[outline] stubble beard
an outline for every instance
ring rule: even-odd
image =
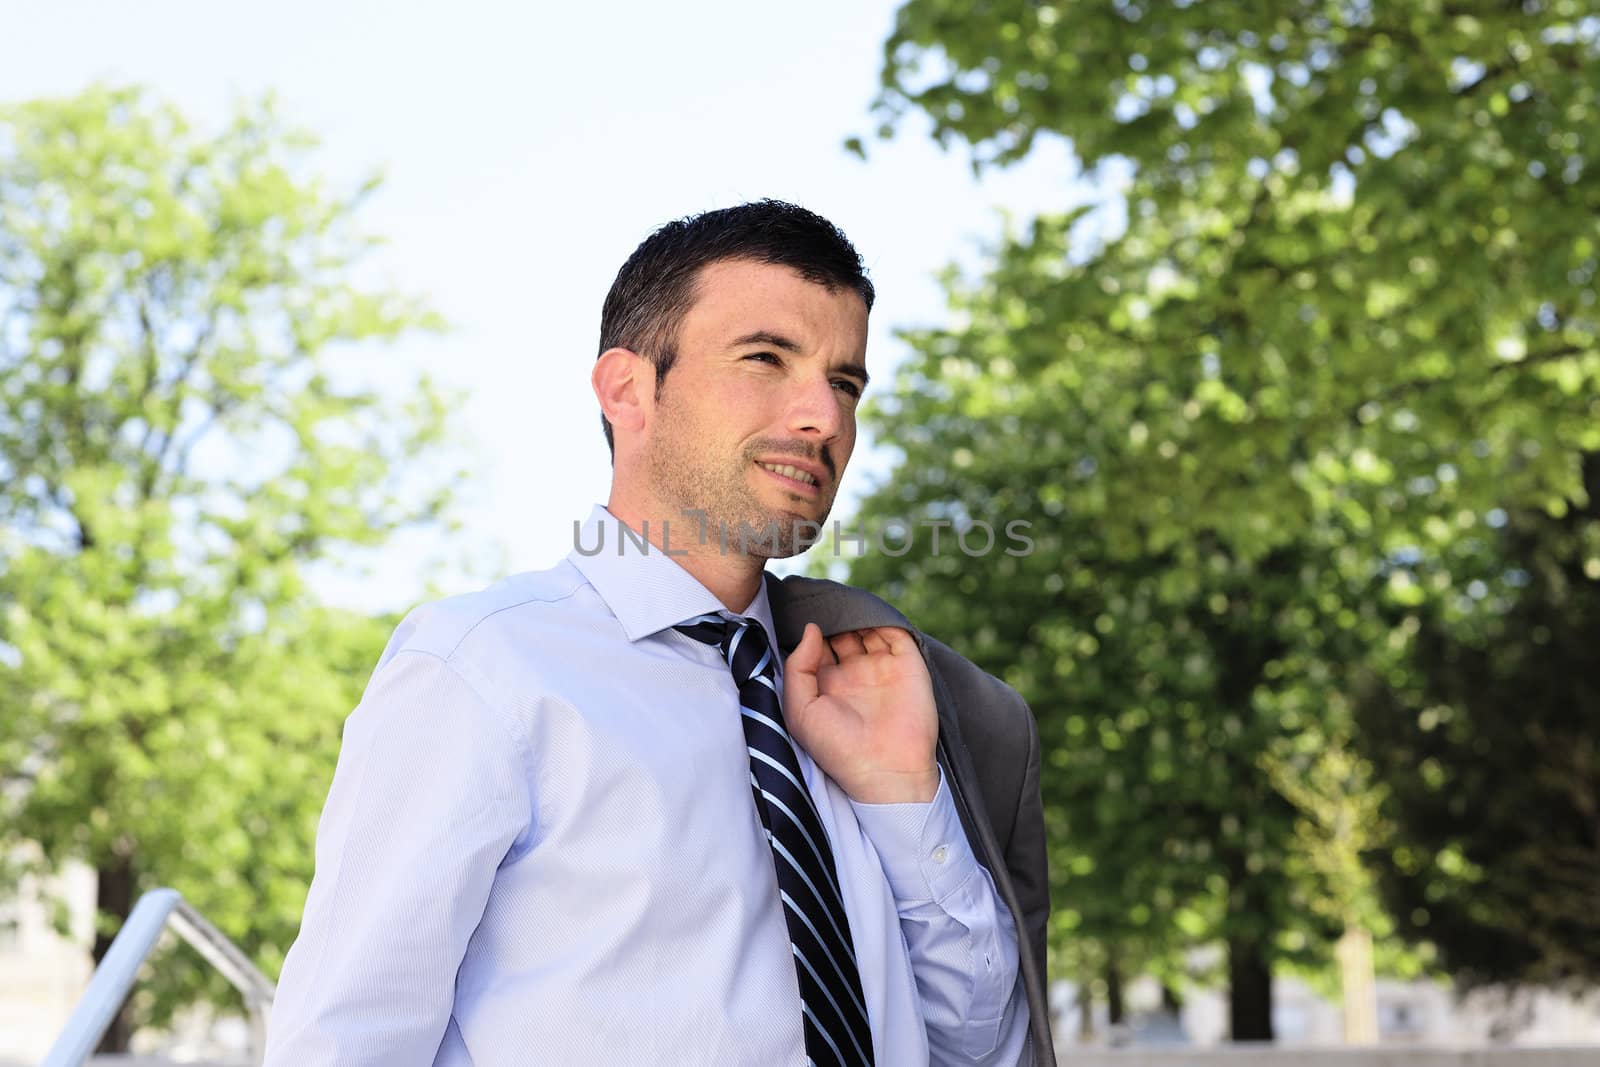
[[[750,473],[763,451],[782,452],[763,442],[755,442],[724,469],[706,465],[706,456],[692,442],[706,439],[690,432],[659,435],[649,455],[649,471],[657,499],[678,513],[663,516],[706,547],[716,545],[720,551],[769,559],[789,558],[804,551],[818,541],[831,508],[832,496],[822,496],[820,514],[813,521],[799,511],[810,503],[797,499],[794,512],[764,505],[749,484]],[[682,429],[682,421],[675,418],[673,429]]]

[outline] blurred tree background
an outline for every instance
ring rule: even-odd
[[[1463,595],[1426,602],[1397,620],[1408,653],[1399,670],[1380,668],[1358,688],[1359,727],[1389,793],[1397,830],[1380,867],[1386,898],[1410,936],[1434,940],[1448,972],[1469,983],[1520,982],[1593,986],[1600,975],[1600,730],[1600,682],[1594,668],[1600,641],[1600,455],[1588,452],[1583,459],[1587,501],[1555,517],[1541,509],[1513,511],[1484,535],[1461,538],[1446,558],[1418,565],[1425,582],[1440,572],[1450,574]]]
[[[283,125],[267,103],[249,107],[214,137],[193,131],[179,113],[137,92],[96,88],[73,98],[38,101],[0,109],[0,854],[33,854],[44,871],[78,860],[94,868],[98,887],[97,961],[143,889],[172,884],[273,975],[297,928],[313,861],[310,846],[341,730],[394,623],[322,606],[307,584],[306,565],[349,549],[379,545],[401,525],[438,520],[447,501],[446,480],[425,486],[415,459],[442,439],[445,403],[428,381],[410,383],[400,403],[352,381],[352,361],[373,359],[369,345],[440,324],[417,300],[357,284],[358,268],[373,244],[355,217],[376,182],[338,193],[316,174],[312,141]],[[107,1037],[105,1049],[125,1049],[131,1025],[160,1020],[195,995],[224,996],[226,988],[208,968],[155,966]]]
[[[1222,946],[1234,1039],[1272,1038],[1271,975],[1285,967],[1322,968],[1341,933],[1375,934],[1385,966],[1405,971],[1432,957],[1463,982],[1594,980],[1600,958],[1592,901],[1600,884],[1600,702],[1593,678],[1600,584],[1600,367],[1594,280],[1600,256],[1600,18],[1575,0],[1435,0],[1399,5],[1320,0],[1234,5],[1145,0],[908,0],[884,49],[879,136],[891,137],[914,116],[983,171],[1024,159],[1042,140],[1063,139],[1083,176],[1109,195],[1006,228],[976,274],[949,273],[949,324],[906,335],[914,353],[867,418],[902,461],[861,507],[867,523],[905,517],[951,524],[939,551],[923,529],[905,556],[865,555],[848,577],[898,601],[913,618],[1021,689],[1040,717],[1053,864],[1055,972],[1115,993],[1133,972],[1181,983],[1196,946]],[[1032,554],[964,554],[952,533],[1029,520]]]
[[[1130,978],[1228,986],[1234,1039],[1272,1038],[1272,976],[1291,970],[1328,982],[1340,938],[1372,936],[1390,974],[1432,968],[1463,983],[1593,983],[1600,974],[1600,686],[1600,368],[1594,281],[1600,257],[1600,18],[1577,0],[1330,0],[1243,5],[1146,0],[907,0],[887,43],[876,113],[882,138],[924,125],[983,173],[1060,142],[1093,195],[999,232],[975,272],[948,272],[949,321],[905,335],[912,354],[864,417],[901,462],[861,505],[862,521],[926,520],[906,554],[853,560],[846,577],[893,599],[915,620],[1021,689],[1040,719],[1054,884],[1053,971],[1119,1001]],[[307,569],[447,513],[449,474],[420,460],[442,441],[446,404],[426,380],[374,391],[384,342],[441,325],[419,300],[365,284],[361,205],[376,183],[340,191],[318,176],[315,146],[261,103],[212,136],[139,92],[102,89],[0,109],[0,862],[31,855],[41,871],[85,861],[98,877],[99,955],[142,888],[172,883],[273,974],[300,920],[315,827],[340,730],[394,621],[337,611],[317,601]],[[221,987],[199,968],[157,968],[107,1042]],[[1013,556],[981,534],[1027,520],[1032,551]]]

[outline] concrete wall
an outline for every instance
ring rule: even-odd
[[[1221,1046],[1198,1049],[1093,1049],[1077,1047],[1064,1050],[1057,1061],[1063,1067],[1600,1067],[1600,1046],[1557,1048],[1456,1049],[1396,1048],[1261,1048]],[[95,1067],[174,1067],[181,1062],[159,1057],[129,1056],[97,1056],[89,1061]],[[184,1067],[241,1067],[241,1061],[199,1061],[184,1059]],[[39,1061],[0,1057],[0,1067],[31,1067]]]
[[[1128,1050],[1074,1049],[1059,1058],[1062,1067],[1259,1067],[1600,1067],[1600,1046],[1583,1048],[1445,1050],[1441,1049],[1299,1049],[1230,1047],[1221,1046],[1199,1050]],[[89,1062],[96,1067],[174,1067],[176,1061],[144,1057],[95,1057]],[[191,1060],[186,1067],[207,1067]],[[0,1067],[12,1067],[1,1058]]]
[[[1219,1046],[1204,1049],[1184,1050],[1127,1049],[1117,1050],[1075,1048],[1062,1053],[1057,1061],[1064,1067],[1269,1067],[1600,1067],[1600,1047],[1475,1049],[1367,1048],[1360,1049],[1266,1048]]]

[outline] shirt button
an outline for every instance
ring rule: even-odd
[[[943,864],[947,860],[949,852],[948,846],[940,845],[932,850],[931,857],[935,863]]]

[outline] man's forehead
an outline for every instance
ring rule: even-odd
[[[762,340],[788,348],[777,339],[799,342],[794,333],[819,328],[858,327],[864,330],[868,310],[859,294],[849,287],[833,287],[807,279],[796,269],[785,265],[742,259],[718,260],[701,268],[696,278],[694,300],[685,319],[696,320],[701,327],[715,332],[720,343],[733,344],[745,339]]]

